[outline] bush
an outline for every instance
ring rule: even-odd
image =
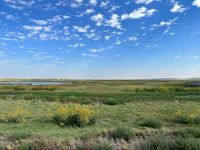
[[[143,126],[153,128],[161,128],[162,126],[162,122],[160,120],[152,118],[147,118],[149,119],[144,119],[142,123],[141,122],[141,126]]]
[[[1,122],[14,123],[16,124],[21,123],[25,123],[26,121],[26,119],[29,113],[26,111],[22,109],[18,108],[15,110],[15,111],[7,113],[2,114],[0,118]]]
[[[200,109],[190,112],[183,112],[179,111],[176,113],[174,121],[177,123],[182,124],[200,124]]]
[[[116,128],[111,134],[111,137],[115,139],[119,139],[119,138],[123,139],[128,140],[132,137],[134,136],[132,135],[134,135],[132,130],[129,128],[125,128],[120,127]]]
[[[63,105],[59,105],[54,111],[53,109],[52,115],[54,120],[58,125],[63,126],[74,126],[83,127],[88,125],[92,125],[95,124],[95,120],[94,115],[95,117],[95,112],[90,108],[88,106],[80,105],[69,105],[67,106]]]

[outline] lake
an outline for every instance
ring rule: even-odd
[[[25,85],[56,85],[65,84],[61,82],[0,82],[0,85],[5,84],[16,85],[20,84]]]

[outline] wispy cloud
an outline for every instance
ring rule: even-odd
[[[87,25],[83,27],[77,26],[73,26],[73,28],[79,32],[83,33],[87,32],[87,31],[90,27],[90,25]]]
[[[127,14],[123,14],[121,17],[122,20],[131,19],[140,19],[140,18],[152,16],[157,10],[155,9],[149,9],[149,11],[146,7],[142,7],[140,8],[139,8],[128,14],[127,12]]]
[[[188,59],[196,60],[194,59],[200,59],[200,56],[193,56]]]
[[[138,4],[149,4],[156,1],[161,1],[159,0],[135,0],[135,3]]]
[[[174,2],[173,5],[173,6],[170,10],[170,12],[175,13],[181,13],[187,10],[184,6],[184,5],[179,4],[178,2]]]
[[[15,9],[22,10],[25,8],[33,6],[35,3],[35,1],[33,0],[4,0],[4,2],[6,2],[9,7],[10,5],[10,7]]]

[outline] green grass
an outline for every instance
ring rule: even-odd
[[[183,129],[175,131],[175,132],[168,135],[163,135],[156,137],[154,137],[150,138],[141,144],[136,148],[139,150],[199,150],[200,148],[200,142],[199,133],[199,129],[195,128],[190,128],[186,129]]]
[[[156,128],[158,129],[162,127],[162,122],[159,120],[155,118],[146,118],[142,121],[141,126],[153,128],[157,129]]]
[[[166,137],[159,137],[159,138],[151,140],[146,143],[140,148],[138,149],[143,150],[199,150],[200,148],[200,144],[199,139],[192,138],[188,138],[184,139],[180,137],[178,137],[178,138],[174,140],[170,139],[166,139]]]
[[[114,131],[111,132],[111,137],[116,140],[116,139],[120,139],[129,140],[133,137],[134,134],[132,130],[130,129],[132,128],[129,128],[125,127],[127,128],[121,127],[116,128]]]
[[[104,145],[105,142],[102,143],[98,141],[93,146],[99,145],[101,149],[109,148],[110,145],[114,145],[117,143],[112,143],[112,138],[116,142],[122,139],[129,145],[128,141],[133,140],[137,141],[139,138],[146,139],[146,134],[151,137],[151,140],[143,142],[143,146],[155,145],[161,148],[176,145],[183,146],[188,145],[193,146],[198,148],[198,141],[196,145],[192,144],[199,139],[200,135],[199,131],[200,129],[199,125],[195,123],[183,124],[173,120],[177,117],[175,113],[179,110],[185,112],[189,112],[200,109],[200,89],[196,87],[186,87],[184,86],[187,81],[156,81],[137,80],[133,81],[70,81],[72,84],[40,86],[22,85],[0,85],[0,114],[7,112],[11,112],[18,107],[23,108],[32,114],[27,119],[27,123],[20,124],[0,123],[0,137],[2,137],[11,143],[17,141],[23,145],[23,149],[34,147],[34,144],[50,146],[54,147],[56,141],[61,148],[70,141],[87,140],[93,139],[94,141],[102,138],[109,146]],[[68,105],[70,103],[75,103],[86,104],[93,108],[96,112],[95,118],[96,122],[94,126],[78,127],[61,127],[53,122],[50,118],[47,117],[49,108],[50,110],[58,100],[64,105]],[[176,138],[171,141],[165,138],[165,134],[163,138],[156,138],[163,131],[170,131],[172,137],[176,137]],[[39,138],[41,140],[35,140]],[[0,144],[6,144],[6,142]],[[182,137],[181,139],[177,137]]]
[[[114,150],[114,148],[110,145],[106,143],[102,143],[104,144],[100,144],[95,147],[95,150]]]

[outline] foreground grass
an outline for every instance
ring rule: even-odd
[[[53,104],[50,102],[38,102],[38,103],[30,101],[17,102],[12,100],[9,101],[5,100],[0,100],[0,113],[11,111],[18,107],[23,108],[32,113],[32,114],[28,120],[28,123],[20,124],[10,124],[0,123],[0,132],[3,134],[26,135],[32,135],[36,134],[44,136],[49,136],[51,137],[68,139],[87,136],[94,135],[92,134],[97,133],[106,132],[112,130],[119,126],[128,127],[134,128],[138,130],[142,130],[147,129],[142,124],[146,118],[157,118],[163,124],[163,128],[169,128],[173,126],[178,128],[182,126],[173,122],[173,116],[177,110],[188,111],[200,108],[200,103],[192,101],[174,102],[167,102],[161,101],[153,102],[149,101],[145,102],[135,102],[127,104],[121,105],[110,106],[106,105],[91,105],[96,110],[97,116],[96,115],[97,121],[96,125],[82,128],[66,127],[62,128],[55,124],[49,119],[47,117],[47,110]]]
[[[189,121],[188,124],[184,122],[191,118],[190,113],[200,108],[200,88],[189,88],[184,86],[185,81],[136,81],[72,81],[72,84],[67,84],[56,86],[41,86],[19,85],[15,86],[5,85],[0,85],[0,114],[13,111],[18,107],[30,113],[26,123],[16,124],[0,122],[0,138],[3,139],[3,143],[16,145],[20,145],[26,149],[34,149],[33,147],[38,144],[40,148],[44,144],[51,147],[45,149],[66,149],[61,147],[53,147],[57,144],[51,141],[57,141],[59,145],[67,145],[72,141],[72,147],[78,143],[83,149],[123,149],[124,142],[127,149],[147,149],[152,150],[163,146],[161,145],[173,146],[189,144],[198,148],[198,145],[193,145],[199,140],[200,134],[193,135],[200,130],[198,122]],[[59,100],[64,106],[73,103],[78,103],[88,105],[96,111],[96,124],[92,126],[87,126],[82,128],[76,127],[63,127],[59,126],[50,118],[48,118],[48,110]],[[188,115],[176,115],[177,111]],[[194,128],[195,132],[186,130],[188,128]],[[130,143],[135,143],[140,145],[138,147],[134,144],[130,146]],[[173,138],[173,140],[164,140],[169,138]],[[29,147],[32,140],[32,148]],[[0,150],[2,142],[0,140]],[[196,116],[197,120],[200,116]],[[115,147],[120,145],[123,147]],[[181,140],[179,137],[183,137]],[[37,146],[35,149],[39,149]],[[176,146],[174,149],[178,149]]]

